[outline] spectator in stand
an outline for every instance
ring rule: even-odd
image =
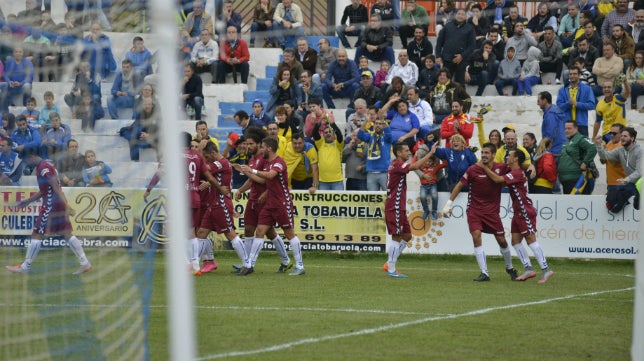
[[[196,122],[195,129],[195,134],[192,139],[198,142],[198,151],[203,151],[203,150],[208,142],[211,142],[217,145],[218,149],[220,148],[218,140],[210,135],[208,126],[207,121],[201,120]]]
[[[545,137],[540,142],[536,150],[533,161],[536,169],[536,175],[533,182],[529,182],[529,192],[536,194],[552,194],[557,177],[557,164],[554,156],[550,150],[552,145],[552,139]]]
[[[496,61],[496,57],[493,51],[493,45],[491,41],[484,41],[480,48],[474,51],[465,70],[465,82],[473,85],[476,84],[477,86],[476,96],[482,96],[486,86],[492,80],[491,75],[493,71],[493,66]]]
[[[91,97],[93,107],[100,107],[102,113],[101,98],[101,88],[100,83],[93,81],[95,80],[91,77],[90,66],[88,62],[81,62],[76,73],[73,87],[70,93],[64,95],[64,102],[72,109],[72,118],[76,118],[73,116],[76,111],[76,106],[81,103],[83,93],[89,93]]]
[[[536,152],[537,146],[537,140],[535,134],[531,132],[528,132],[523,135],[522,142],[522,144],[525,149],[529,153],[531,162],[533,160]]]
[[[583,30],[584,28],[583,34],[577,38],[576,42],[578,43],[580,39],[584,38],[588,40],[589,44],[594,47],[601,53],[603,45],[603,40],[600,35],[599,31],[596,31],[595,27],[592,22],[589,22],[584,25]]]
[[[612,45],[613,44],[616,50],[616,55],[622,59],[624,63],[624,69],[628,68],[633,59],[635,50],[635,44],[632,38],[624,31],[624,27],[620,24],[615,24],[612,28],[612,35],[609,41]]]
[[[214,24],[212,16],[204,10],[204,0],[195,0],[193,4],[193,10],[187,16],[183,25],[183,29],[182,34],[183,38],[187,40],[187,42],[191,49],[194,44],[200,40],[200,35],[202,30],[205,29],[212,35],[214,35]]]
[[[368,22],[368,11],[366,7],[361,4],[360,0],[351,0],[351,4],[345,7],[343,13],[340,23],[340,25],[336,26],[336,32],[344,48],[349,49],[351,48],[350,44],[347,39],[347,36],[357,36],[358,38],[354,46],[357,48],[361,43],[361,39],[362,33],[365,29],[366,25]],[[349,21],[347,26],[347,20]]]
[[[421,27],[424,37],[427,33],[429,25],[429,17],[425,8],[416,4],[416,0],[407,0],[405,8],[402,11],[400,22],[400,26],[398,30],[403,49],[407,48],[408,44],[408,37],[414,37],[414,35],[416,28]]]
[[[483,41],[485,40],[489,30],[490,25],[487,17],[483,16],[481,6],[478,4],[473,4],[470,9],[471,13],[471,17],[469,17],[468,22],[473,26],[475,35],[476,43],[477,48],[481,46]]]
[[[353,95],[352,99],[347,108],[346,116],[347,118],[354,113],[356,108],[355,103],[355,99],[363,99],[366,103],[368,107],[374,105],[382,99],[382,93],[380,89],[373,84],[373,77],[371,72],[367,71],[362,71],[360,77],[360,86]]]
[[[279,47],[283,49],[296,46],[295,39],[304,36],[303,15],[299,6],[293,3],[293,0],[283,0],[276,7],[273,18],[273,28],[275,32]]]
[[[415,86],[418,80],[419,74],[419,70],[415,63],[409,61],[409,57],[406,50],[401,50],[398,55],[398,60],[390,69],[384,83],[381,84],[381,90],[387,88],[391,83],[393,78],[397,76],[401,78],[406,86]]]
[[[391,67],[391,63],[387,60],[382,60],[380,64],[380,69],[376,71],[375,76],[373,80],[373,84],[377,87],[380,88],[385,81],[386,78]]]
[[[102,107],[98,104],[93,103],[92,96],[89,92],[86,91],[81,94],[81,101],[76,108],[76,117],[81,120],[81,126],[83,131],[93,130],[95,126],[96,121],[104,116],[104,112]]]
[[[565,133],[567,140],[562,149],[557,168],[558,177],[563,189],[563,194],[573,194],[574,188],[584,170],[585,172],[597,153],[597,150],[588,138],[579,133],[576,122],[568,119],[565,124]],[[592,194],[592,187],[585,187],[581,194]]]
[[[253,14],[253,20],[250,31],[251,34],[250,39],[250,47],[255,47],[255,40],[258,33],[263,34],[264,36],[264,41],[263,48],[270,48],[274,42],[270,34],[273,29],[273,18],[275,9],[272,5],[270,0],[258,0],[258,4],[255,6]]]
[[[637,195],[638,191],[635,188],[635,183],[642,177],[641,166],[642,150],[636,141],[637,131],[631,127],[625,127],[620,134],[620,142],[622,146],[612,150],[607,150],[603,140],[598,136],[595,141],[600,160],[613,161],[619,161],[626,175],[625,177],[616,179],[617,184],[617,188],[627,189],[630,195]]]
[[[601,36],[605,41],[611,38],[612,34],[611,33],[614,25],[618,24],[622,26],[622,29],[625,29],[629,24],[635,20],[635,16],[636,10],[628,8],[628,0],[617,0],[615,9],[607,14],[602,24],[601,29]]]
[[[505,58],[500,63],[498,71],[498,79],[495,83],[495,85],[498,95],[505,95],[503,88],[508,85],[512,85],[512,94],[513,96],[517,95],[518,88],[517,87],[517,80],[521,74],[521,65],[515,54],[515,48],[511,46],[507,49]]]
[[[589,86],[590,86],[592,90],[593,88],[596,84],[595,78],[593,74],[588,70],[584,67],[584,63],[585,63],[583,58],[577,58],[577,60],[573,62],[573,66],[575,66],[581,69],[581,71],[580,82]]]
[[[536,47],[538,44],[537,40],[529,34],[526,34],[525,31],[524,24],[520,22],[515,24],[514,35],[506,41],[506,51],[512,46],[515,50],[516,56],[522,66],[528,56],[528,51],[530,47]]]
[[[543,41],[538,44],[538,48],[541,52],[541,56],[539,60],[539,65],[541,73],[551,72],[555,72],[555,82],[557,85],[561,83],[561,76],[563,68],[562,51],[562,44],[556,38],[554,30],[552,27],[548,26],[544,28]]]
[[[384,92],[383,98],[381,103],[383,103],[394,95],[400,96],[401,99],[406,100],[407,91],[410,87],[405,84],[401,77],[397,76],[394,76],[391,81],[391,85],[388,86]]]
[[[631,109],[637,109],[637,100],[639,96],[644,95],[644,50],[638,50],[635,54],[633,63],[631,63],[626,72],[626,79],[625,81],[629,83],[631,87]]]
[[[575,39],[576,32],[580,27],[580,19],[579,6],[575,3],[570,3],[567,8],[568,10],[567,14],[562,17],[558,31],[558,36],[563,48],[568,48],[572,46]]]
[[[160,127],[159,112],[159,105],[155,102],[153,98],[143,98],[141,106],[141,111],[137,113],[136,117],[132,126],[132,132],[129,139],[130,157],[131,161],[139,161],[140,157],[140,152],[142,149],[153,148],[157,151],[157,160],[162,158],[159,145],[160,139],[159,125]]]
[[[541,51],[535,47],[531,47],[528,51],[528,57],[523,64],[520,76],[517,83],[518,93],[520,95],[525,95],[532,96],[532,86],[538,84],[540,80],[540,70],[539,59],[541,55]]]
[[[203,84],[201,79],[195,72],[194,64],[186,64],[184,68],[183,89],[181,97],[184,102],[184,107],[190,107],[194,110],[195,120],[201,120],[202,109],[204,102],[204,97],[202,91]]]
[[[441,124],[444,118],[452,114],[452,102],[455,100],[460,100],[465,113],[469,112],[471,105],[471,98],[463,86],[450,80],[450,74],[449,70],[443,68],[438,71],[437,79],[437,83],[428,94],[427,99],[434,113],[434,122],[437,124]]]
[[[467,15],[464,9],[459,9],[456,13],[455,19],[446,25],[438,36],[436,47],[436,61],[438,65],[448,69],[454,76],[454,80],[460,83],[464,83],[465,70],[469,59],[476,47],[476,41],[473,26],[466,22]]]
[[[141,86],[139,93],[135,97],[134,104],[134,108],[133,119],[136,119],[138,113],[142,112],[142,105],[144,100],[149,99],[156,105],[158,105],[158,100],[156,97],[155,91],[153,85],[148,83],[146,83]]]
[[[269,91],[271,97],[267,105],[266,110],[269,115],[274,114],[275,110],[278,106],[283,105],[288,100],[294,101],[294,104],[301,104],[302,97],[299,86],[296,84],[296,80],[293,78],[289,69],[283,68],[278,71],[276,79],[272,84]]]
[[[426,34],[428,33],[422,27],[416,26],[413,31],[413,40],[408,44],[406,48],[409,59],[411,61],[415,64],[419,70],[423,68],[425,64],[425,60],[428,56],[433,55],[433,47],[432,43],[428,40]]]
[[[597,84],[600,85],[593,88],[595,96],[600,96],[603,92],[603,87],[606,82],[612,82],[614,78],[621,74],[624,66],[623,60],[615,54],[615,46],[608,42],[603,45],[603,57],[597,58],[592,68],[592,73],[597,76]]]
[[[618,188],[620,185],[617,180],[620,179],[626,178],[626,174],[619,159],[607,160],[604,152],[604,157],[602,157],[602,152],[599,152],[599,161],[606,166],[606,182],[608,191]],[[611,126],[610,133],[610,141],[606,142],[604,146],[605,151],[609,152],[621,147],[622,147],[621,140],[621,134],[625,127],[621,124],[617,123]]]
[[[112,185],[109,175],[112,171],[111,167],[106,163],[102,161],[98,161],[96,158],[96,153],[92,150],[85,150],[85,162],[82,171],[83,181],[87,187],[111,187]]]
[[[242,39],[238,37],[238,33],[236,27],[232,26],[228,26],[225,40],[222,40],[220,46],[220,51],[217,74],[218,78],[218,83],[222,84],[226,83],[225,78],[227,73],[233,73],[233,79],[234,83],[237,83],[237,72],[241,72],[241,82],[247,85],[250,68],[249,65],[250,55],[247,43]]]
[[[407,99],[409,111],[416,115],[419,121],[419,131],[418,135],[421,139],[425,139],[427,134],[434,130],[434,125],[432,108],[426,100],[420,98],[420,93],[417,87],[413,86],[407,89]],[[439,133],[435,133],[437,138]]]
[[[311,193],[315,193],[318,188],[319,180],[318,153],[314,145],[305,141],[302,133],[293,134],[291,142],[287,143],[284,153],[284,160],[287,164],[289,185],[291,189],[298,190],[307,190]]]
[[[381,17],[377,14],[372,14],[370,19],[369,24],[365,30],[360,47],[356,47],[355,61],[357,62],[362,56],[366,56],[370,61],[378,61],[387,60],[391,64],[393,64],[395,60],[393,48],[393,30],[391,27],[382,25]]]
[[[223,8],[221,12],[217,18],[215,29],[216,34],[220,37],[224,37],[224,33],[227,31],[228,27],[232,26],[236,28],[237,33],[241,34],[243,18],[239,13],[233,10],[233,0],[224,0]]]
[[[569,69],[569,84],[560,88],[558,92],[556,104],[565,114],[566,119],[571,119],[576,121],[578,125],[578,129],[581,134],[588,137],[588,111],[595,109],[596,103],[594,95],[591,87],[580,82],[581,70],[577,67],[573,67]],[[551,135],[550,138],[554,139]]]
[[[152,68],[150,60],[151,54],[149,50],[144,46],[144,41],[142,37],[136,36],[133,40],[133,46],[130,50],[126,52],[125,57],[131,61],[135,72],[137,72],[140,77],[144,77],[153,73]]]
[[[42,34],[42,30],[38,27],[34,27],[31,31],[31,35],[24,39],[23,43],[25,54],[24,56],[31,61],[34,66],[34,71],[37,76],[38,81],[42,82],[47,81],[51,82],[56,80],[55,75],[55,69],[57,58],[53,51],[53,48],[50,40]]]
[[[322,85],[323,96],[328,108],[332,109],[336,108],[332,98],[346,98],[351,99],[359,87],[360,75],[356,63],[348,60],[346,49],[339,49],[337,55],[337,59],[330,64],[326,78],[326,80]]]
[[[247,130],[250,125],[250,116],[243,110],[238,110],[233,116],[234,121],[238,124],[239,127],[241,127],[241,134],[242,134]]]
[[[549,8],[547,2],[541,2],[538,6],[538,11],[529,21],[526,27],[530,31],[530,35],[534,38],[535,41],[539,42],[543,41],[543,37],[546,27],[549,26],[553,28],[554,32],[556,32],[558,28],[557,17],[553,15]]]
[[[616,6],[616,1],[612,0],[601,0],[596,3],[595,9],[596,7],[596,18],[594,23],[597,27],[601,28],[602,25],[607,15],[611,12],[615,10]]]
[[[297,134],[301,132],[299,125],[295,123],[295,118],[289,117],[285,106],[277,106],[275,113],[275,122],[278,129],[277,134],[284,139],[286,143],[290,143],[292,139],[293,134]],[[282,153],[285,148],[286,147],[282,147]],[[270,129],[270,123],[269,126]],[[280,142],[281,145],[281,139]]]
[[[451,191],[463,176],[469,167],[477,162],[476,154],[468,147],[466,145],[466,141],[462,135],[458,134],[454,134],[449,139],[450,146],[447,146],[443,148],[437,148],[435,154],[437,158],[447,161],[447,165],[446,169],[447,173],[447,191]]]
[[[501,36],[506,44],[509,39],[513,37],[516,27],[516,23],[522,23],[525,30],[525,25],[527,27],[528,19],[519,15],[519,10],[517,6],[510,6],[508,15],[503,17],[503,23],[501,29]]]
[[[297,113],[300,118],[305,119],[310,112],[308,104],[310,99],[316,98],[321,99],[323,98],[323,93],[321,84],[319,84],[313,81],[312,72],[305,70],[301,73],[299,85],[301,89],[302,98],[298,108]]]
[[[296,53],[295,49],[291,48],[286,48],[283,52],[283,61],[278,64],[278,73],[282,69],[288,69],[291,73],[291,75],[296,81],[300,79],[302,71],[304,70],[302,63],[296,61]]]
[[[49,127],[50,123],[50,114],[56,112],[54,113],[61,114],[59,107],[54,103],[54,96],[53,92],[49,91],[45,91],[43,96],[45,104],[39,112],[38,121],[41,127],[45,130]]]
[[[59,179],[61,183],[61,186],[72,187],[81,187],[85,186],[82,172],[85,160],[79,151],[79,143],[74,139],[70,139],[67,144],[67,152],[60,157],[57,163],[56,167],[59,173]]]
[[[601,124],[601,135],[606,142],[610,139],[609,134],[611,125],[619,123],[626,126],[626,108],[625,104],[630,94],[630,84],[624,81],[622,94],[614,94],[615,89],[613,83],[609,81],[603,83],[603,92],[604,98],[597,103],[596,110],[596,119],[593,128],[593,132],[592,139],[595,139],[599,132]]]
[[[402,143],[407,144],[411,150],[416,142],[416,135],[420,130],[420,123],[417,116],[413,113],[409,111],[409,106],[406,100],[397,95],[393,95],[389,99],[382,107],[380,110],[380,116],[390,120],[389,125],[394,143]]]
[[[101,25],[97,22],[92,22],[90,29],[90,34],[83,39],[83,43],[84,49],[81,58],[84,61],[88,61],[90,65],[90,75],[95,81],[107,78],[116,70],[117,65],[112,52],[110,38],[106,35],[102,33]]]
[[[229,136],[226,146],[221,154],[227,158],[231,164],[237,164],[241,165],[248,164],[249,159],[251,156],[248,151],[248,146],[246,136],[240,136],[233,144],[234,137]],[[248,176],[241,172],[233,171],[232,174],[232,189],[238,189],[248,180]]]
[[[369,67],[369,60],[366,56],[362,56],[357,62],[358,68],[359,73],[361,74],[366,71],[367,72],[371,73],[373,79],[374,75],[375,77],[375,72],[371,69]]]
[[[56,160],[60,152],[64,150],[67,145],[67,143],[72,137],[72,133],[70,127],[66,124],[62,124],[60,116],[58,113],[50,113],[50,126],[45,133],[45,135],[42,140],[41,153],[41,158]]]
[[[17,19],[19,23],[23,25],[33,27],[31,26],[36,26],[40,25],[41,11],[39,6],[40,0],[38,4],[36,4],[36,0],[25,0],[25,10],[21,11],[17,14]]]
[[[330,41],[326,38],[320,38],[318,45],[319,51],[316,64],[315,72],[313,77],[313,81],[320,84],[326,80],[326,74],[329,66],[331,62],[337,59],[337,53],[338,49],[330,46]]]
[[[20,185],[20,179],[23,173],[24,164],[16,151],[12,150],[12,142],[10,138],[5,136],[0,136],[0,185],[5,186],[16,186]]]
[[[0,83],[0,111],[7,111],[9,106],[13,105],[13,98],[17,96],[22,96],[22,105],[26,106],[27,100],[31,97],[32,85],[34,78],[34,68],[32,62],[23,57],[24,53],[22,47],[15,47],[13,51],[13,57],[6,60],[4,72],[4,82]]]
[[[21,112],[21,115],[25,116],[27,120],[29,125],[39,129],[41,128],[41,124],[39,120],[40,118],[40,110],[35,109],[37,103],[35,98],[31,97],[27,101],[26,109]],[[41,130],[44,134],[45,129]],[[48,118],[47,121],[48,124]]]
[[[206,29],[202,29],[200,36],[200,41],[194,44],[190,58],[191,63],[195,64],[195,70],[197,74],[208,72],[211,74],[211,83],[217,83],[218,60],[220,55],[219,46],[211,37],[210,33]]]
[[[365,121],[358,133],[358,138],[365,142],[366,154],[367,190],[372,191],[383,191],[387,189],[387,170],[389,166],[391,157],[391,148],[394,141],[392,137],[391,130],[383,117],[378,117],[373,124],[373,132],[369,131]]]
[[[32,153],[39,153],[42,140],[39,130],[31,126],[29,126],[25,117],[21,115],[17,119],[16,124],[17,126],[11,134],[11,138],[15,145],[15,151],[18,152],[21,158],[25,159]]]
[[[375,15],[379,16],[383,26],[387,27],[391,27],[393,30],[395,14],[394,10],[390,2],[386,0],[378,0],[371,6],[370,17],[371,19]]]
[[[463,112],[463,108],[464,104],[462,100],[456,99],[452,99],[451,105],[452,109],[452,114],[446,117],[441,124],[441,138],[447,141],[445,145],[448,149],[451,145],[450,141],[453,135],[458,134],[462,136],[464,140],[464,146],[469,147],[469,141],[473,134],[474,127],[472,122],[474,119],[467,114]]]
[[[309,101],[309,106],[311,111],[308,115],[305,120],[304,129],[304,135],[310,139],[315,139],[314,134],[314,129],[317,128],[320,136],[323,135],[323,131],[328,127],[330,123],[335,123],[335,119],[333,113],[327,110],[322,107],[322,100],[318,98],[314,98]]]
[[[594,63],[597,58],[600,57],[599,50],[590,44],[587,38],[581,37],[576,41],[576,46],[572,50],[568,52],[568,54],[570,61],[568,65],[568,70],[563,72],[563,76],[564,84],[567,85],[568,79],[568,75],[567,73],[572,66],[574,65],[573,62],[576,58],[582,58],[584,61],[584,68],[588,69],[588,68],[592,69]]]
[[[307,70],[314,75],[317,61],[317,52],[313,48],[309,47],[308,40],[304,37],[300,37],[297,41],[297,53],[295,58],[302,66],[303,70]],[[301,72],[298,78],[298,80],[301,76]]]
[[[347,119],[345,127],[345,143],[349,143],[351,134],[356,130],[360,129],[363,123],[367,121],[368,117],[368,107],[367,103],[364,99],[358,98],[354,100],[355,112],[350,115]]]
[[[264,112],[264,108],[263,103],[260,99],[255,99],[252,104],[253,111],[250,115],[250,126],[261,128],[265,128],[272,119]]]
[[[491,75],[492,83],[496,79],[496,75],[501,61],[505,58],[505,48],[506,44],[500,36],[498,27],[493,26],[488,33],[485,39],[491,41],[493,45],[493,52],[495,56],[496,60],[493,66],[493,73]]]
[[[120,119],[118,110],[128,108],[134,109],[134,101],[135,95],[139,93],[143,81],[133,69],[132,60],[126,59],[122,61],[122,71],[117,74],[111,89],[111,96],[107,104],[108,111],[112,119]]]
[[[2,127],[0,127],[0,136],[4,136],[9,137],[16,128],[16,119],[14,114],[12,113],[7,112],[2,115]]]
[[[342,155],[342,160],[345,164],[346,191],[367,191],[366,164],[366,155],[365,142],[361,141],[357,136],[359,129],[355,129],[350,135],[349,139],[344,148]]]
[[[429,90],[435,86],[437,82],[437,76],[439,68],[435,63],[435,57],[432,53],[425,58],[424,62],[423,67],[420,68],[419,79],[416,85],[419,89],[422,98],[426,98],[429,92]]]
[[[341,131],[334,121],[330,120],[325,126],[321,136],[319,130],[323,124],[316,123],[313,130],[313,138],[318,151],[319,184],[318,187],[319,190],[344,191],[344,178],[342,168],[342,154],[344,147],[344,143]]]
[[[636,51],[640,50],[644,50],[644,9],[640,9],[636,11],[635,17],[635,21],[626,28],[626,32],[630,35],[636,44],[635,49]]]
[[[562,146],[566,142],[565,125],[565,121],[569,118],[564,111],[555,104],[552,103],[552,95],[546,91],[538,93],[537,104],[543,112],[543,118],[541,128],[541,132],[542,138],[549,138],[551,143],[548,149],[556,157],[560,157]]]
[[[295,124],[297,128],[297,132],[303,132],[304,119],[300,117],[296,111],[297,107],[296,108],[296,103],[292,100],[287,100],[283,105],[287,113],[287,120],[293,124]]]
[[[485,9],[485,15],[490,25],[497,24],[502,25],[505,19],[509,18],[511,14],[511,9],[516,8],[516,6],[514,6],[514,2],[505,0],[495,0],[493,1],[488,1],[488,4]],[[518,16],[518,8],[516,13]]]

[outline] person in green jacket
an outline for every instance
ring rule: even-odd
[[[576,122],[572,120],[567,120],[565,124],[565,134],[568,140],[563,146],[557,169],[559,180],[562,186],[564,194],[570,194],[582,174],[592,162],[597,152],[596,147],[591,143],[589,139],[582,135],[578,130],[578,126]],[[592,194],[592,187],[586,187],[581,194]]]

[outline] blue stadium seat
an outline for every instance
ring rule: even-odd
[[[211,136],[218,139],[220,143],[220,146],[226,145],[225,144],[228,137],[229,133],[234,132],[242,135],[242,131],[240,127],[234,127],[236,128],[228,127],[226,128],[210,128],[209,131],[210,136]],[[222,142],[223,139],[223,144]]]
[[[220,114],[231,114],[229,115],[235,114],[238,110],[243,110],[250,114],[252,111],[252,102],[248,103],[234,102],[220,102],[219,104]]]
[[[267,65],[265,69],[265,78],[273,79],[276,76],[278,68],[277,66],[273,66]]]
[[[236,127],[240,126],[234,121],[233,114],[221,114],[218,116],[217,127],[220,128],[225,128]]]
[[[256,81],[256,88],[257,90],[268,91],[273,82],[274,78],[270,78],[266,77],[268,78],[257,78]]]
[[[265,100],[266,103],[270,98],[270,94],[268,90],[253,91],[249,91],[247,90],[245,91],[244,92],[244,102],[251,102],[255,99],[259,98]]]
[[[319,52],[318,42],[321,38],[325,38],[328,39],[331,47],[339,48],[340,43],[339,38],[335,37],[327,36],[306,36],[308,43],[309,47],[310,47],[316,50],[316,52]]]

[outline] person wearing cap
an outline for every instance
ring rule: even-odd
[[[347,50],[343,49],[339,49],[337,55],[337,59],[330,63],[325,82],[322,84],[323,96],[328,108],[334,109],[335,105],[332,98],[351,98],[359,87],[360,77],[356,63],[348,60]]]
[[[347,108],[346,114],[345,114],[347,118],[353,113],[355,112],[355,105],[354,101],[357,99],[362,99],[366,101],[368,107],[374,105],[382,99],[382,92],[380,88],[376,87],[373,83],[373,74],[369,71],[362,71],[360,79],[360,86],[353,95],[352,99]]]
[[[418,80],[419,74],[419,70],[416,64],[410,61],[406,50],[401,50],[398,55],[398,60],[390,69],[384,83],[381,85],[381,89],[384,89],[391,84],[393,77],[397,76],[401,78],[406,86],[415,86]]]
[[[250,126],[253,126],[261,128],[265,128],[271,120],[264,110],[263,102],[259,99],[255,99],[252,104],[253,111],[250,115]]]

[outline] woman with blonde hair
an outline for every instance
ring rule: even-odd
[[[534,155],[534,162],[536,165],[537,174],[534,179],[534,182],[529,182],[529,192],[536,194],[552,194],[557,177],[557,165],[554,156],[550,151],[553,142],[551,139],[546,137],[541,140]]]

